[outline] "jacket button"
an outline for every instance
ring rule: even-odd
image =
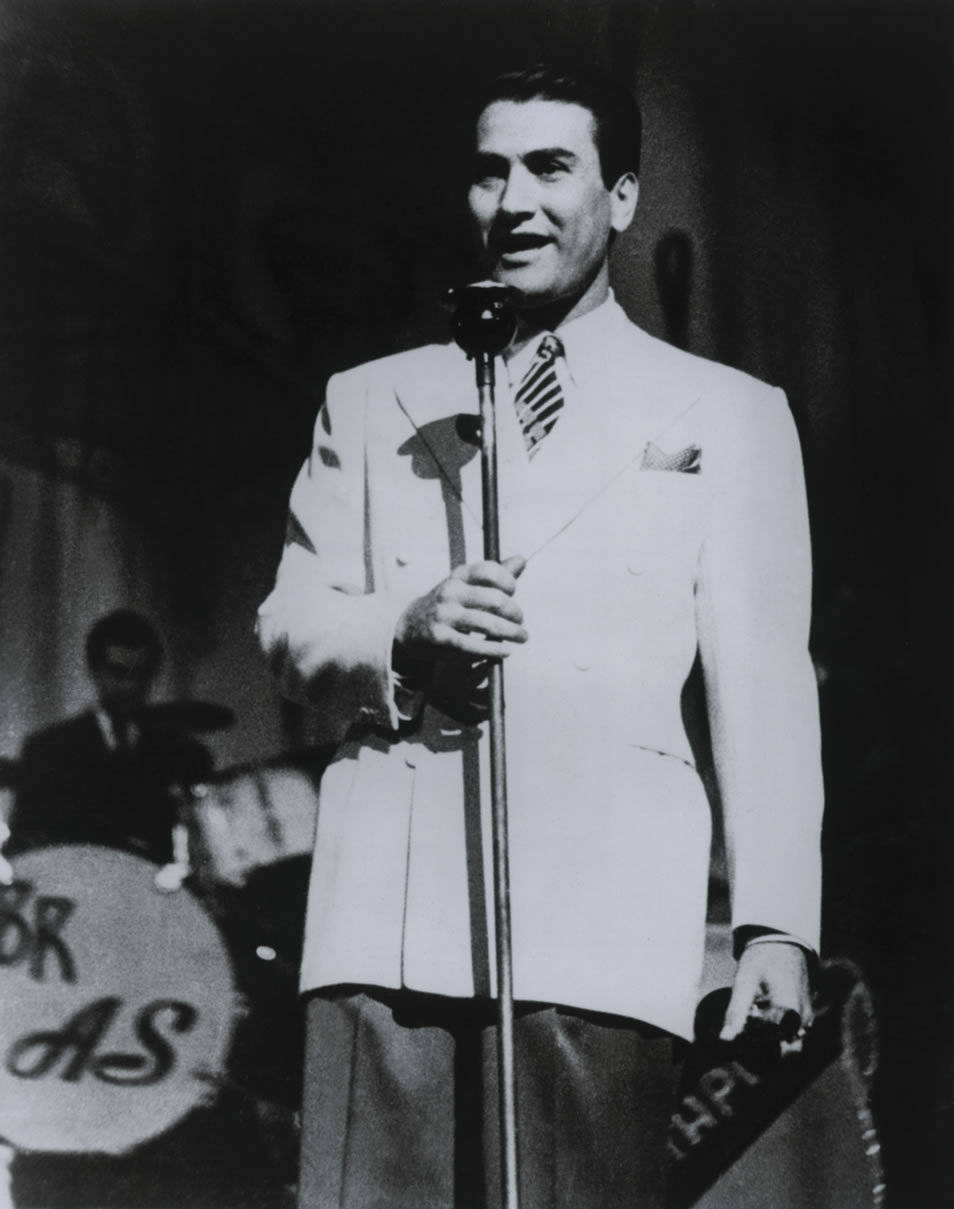
[[[626,569],[632,575],[637,576],[644,573],[644,569],[640,566],[634,563],[628,563]]]
[[[591,665],[591,661],[581,658],[574,659],[574,665],[578,670],[585,671],[590,669]]]
[[[405,755],[405,763],[408,768],[412,769],[416,768],[416,760],[410,755]]]

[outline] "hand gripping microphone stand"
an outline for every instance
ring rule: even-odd
[[[515,1082],[514,1073],[512,950],[511,942],[503,669],[501,660],[491,660],[489,670],[490,711],[489,716],[490,766],[498,1016],[497,1049],[502,1189],[504,1209],[518,1209]],[[451,292],[451,302],[455,309],[452,325],[455,341],[474,360],[479,398],[484,559],[500,561],[494,385],[494,357],[509,345],[517,324],[511,301],[513,291],[495,282],[479,282]]]

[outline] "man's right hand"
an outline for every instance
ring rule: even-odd
[[[523,625],[523,614],[514,597],[517,579],[527,563],[522,556],[514,556],[501,562],[483,561],[457,567],[450,575],[429,592],[411,602],[399,619],[395,632],[396,655],[416,660],[430,660],[449,649],[481,658],[505,657],[514,643],[523,644],[529,637]]]

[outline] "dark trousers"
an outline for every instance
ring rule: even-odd
[[[306,1053],[299,1209],[500,1209],[495,1006],[491,1003],[346,987],[314,994],[306,1004]],[[672,1110],[678,1072],[671,1035],[620,1018],[540,1005],[517,1005],[515,1028],[520,1209],[657,1209],[663,1205],[666,1133]]]

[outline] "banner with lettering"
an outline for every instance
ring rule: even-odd
[[[696,1019],[696,1037],[684,1069],[681,1097],[671,1125],[669,1140],[671,1167],[668,1209],[815,1209],[880,1209],[885,1195],[878,1139],[869,1102],[877,1059],[871,998],[856,968],[848,962],[834,961],[823,964],[818,979],[815,1021],[798,1052],[782,1053],[777,1035],[768,1031],[727,1044],[718,1040],[730,990],[713,991],[701,1002]]]

